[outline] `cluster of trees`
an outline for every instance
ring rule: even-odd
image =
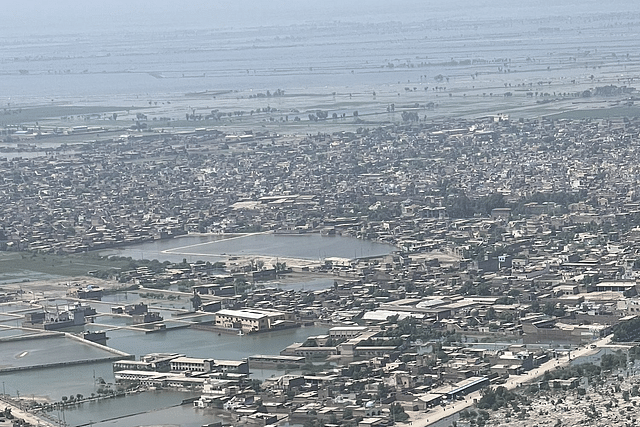
[[[311,292],[309,292],[302,298],[301,303],[304,305],[308,305],[312,304],[315,300],[315,294]]]
[[[111,256],[110,261],[123,261],[127,263],[120,268],[114,268],[94,271],[90,272],[92,276],[104,279],[108,279],[115,276],[120,282],[125,282],[129,280],[128,272],[137,270],[140,267],[147,267],[152,273],[162,273],[171,264],[169,261],[161,262],[156,259],[152,260],[134,260],[130,257],[125,257]]]
[[[537,192],[512,204],[509,206],[514,214],[522,214],[526,212],[526,204],[533,203],[544,204],[542,203],[552,202],[559,206],[567,208],[571,204],[587,200],[588,195],[586,190],[581,190],[577,192],[568,192],[564,191],[548,193],[541,193]]]
[[[234,285],[236,294],[242,294],[246,292],[252,288],[252,285],[246,281],[242,279],[235,279],[233,283]]]
[[[139,279],[141,284],[144,284],[144,286],[149,288],[156,289],[167,289],[171,286],[171,282],[167,279],[153,279],[147,280]]]
[[[613,327],[613,342],[631,342],[640,341],[640,317],[635,317],[635,318],[619,323]]]
[[[404,409],[400,403],[394,403],[390,405],[390,411],[391,419],[395,422],[404,422],[408,420],[409,419],[409,415],[405,413]]]
[[[467,218],[472,217],[476,214],[489,215],[492,209],[508,207],[502,194],[498,193],[495,193],[490,195],[484,196],[477,199],[473,200],[463,194],[453,196],[448,198],[446,203],[446,207],[448,215],[453,218]]]
[[[309,121],[314,121],[316,122],[320,120],[326,120],[329,116],[328,111],[318,110],[313,113],[308,114]],[[346,113],[338,113],[334,112],[331,116],[332,119],[336,119],[341,118],[343,119],[347,117]],[[353,111],[353,117],[358,117],[358,111]]]
[[[141,267],[146,267],[151,271],[155,273],[160,273],[164,272],[167,267],[172,263],[168,261],[161,262],[156,259],[150,260],[143,259],[144,260],[132,260],[122,269],[129,270],[135,270]]]
[[[564,307],[560,305],[553,304],[553,303],[548,302],[542,307],[541,312],[550,316],[561,317],[563,317],[566,313],[566,311]]]
[[[425,341],[435,339],[439,339],[450,333],[439,331],[421,324],[418,320],[412,317],[407,317],[399,321],[397,315],[387,317],[388,322],[396,326],[393,328],[386,329],[382,335],[385,337],[399,338],[408,334],[409,340],[414,341],[419,339]]]
[[[472,409],[470,410],[463,410],[460,414],[460,418],[464,420],[469,420],[471,425],[475,424],[479,427],[484,426],[490,417],[489,413],[485,410],[480,410],[477,412]]]
[[[635,346],[631,348],[630,348],[628,352],[629,357],[630,361],[634,361],[640,359],[640,346]]]
[[[477,282],[477,283],[470,281],[466,281],[460,288],[459,292],[464,295],[469,295],[490,296],[492,293],[489,284],[482,282]]]
[[[448,215],[453,218],[465,218],[472,217],[476,214],[485,215],[489,215],[494,208],[511,208],[514,215],[525,214],[527,203],[539,203],[552,202],[562,208],[566,209],[570,204],[588,200],[588,194],[583,189],[579,192],[535,193],[514,203],[507,203],[504,199],[503,195],[499,193],[495,193],[472,200],[464,194],[453,194],[449,196],[446,206]],[[448,189],[444,181],[441,190],[447,195]]]
[[[406,122],[415,122],[419,121],[419,116],[417,112],[403,111],[401,115],[402,116],[402,120]]]
[[[579,378],[584,376],[590,379],[601,374],[602,368],[591,363],[585,363],[560,369],[546,372],[543,377],[543,381],[552,381],[558,379],[566,380],[572,378]]]
[[[75,395],[70,395],[69,397],[65,396],[62,396],[61,400],[63,403],[64,404],[69,403],[73,403],[77,401],[79,402],[83,400],[84,396],[81,394],[79,393],[74,396]],[[91,396],[94,397],[96,396]]]
[[[515,392],[510,391],[503,386],[500,386],[496,388],[489,388],[485,389],[482,397],[479,401],[477,407],[480,409],[489,409],[496,410],[510,406],[517,412],[519,412],[519,404],[528,404],[528,400],[523,396]]]
[[[155,274],[163,273],[172,263],[168,261],[161,262],[155,259],[151,260],[144,259],[140,260],[135,260],[130,257],[124,257],[112,256],[108,259],[112,261],[118,261],[127,262],[120,268],[115,268],[93,271],[91,275],[99,278],[106,279],[114,277],[122,283],[131,280],[130,272],[136,270],[140,267],[145,267]],[[204,268],[204,270],[224,269],[227,265],[223,262],[217,262],[213,263],[209,262],[198,261],[195,263],[197,268]],[[170,286],[169,280],[159,280],[146,285],[149,287],[160,289]],[[194,281],[182,281],[178,283],[180,290],[187,290],[193,285]],[[176,264],[177,267],[186,268],[192,265],[185,259],[180,263]]]
[[[273,264],[273,268],[277,271],[275,272],[284,272],[289,270],[287,266],[286,262],[275,262],[277,263]]]
[[[372,367],[367,365],[355,364],[350,364],[347,368],[343,369],[342,374],[344,377],[351,378],[357,380],[372,377],[373,373]]]
[[[314,121],[323,120],[327,119],[328,115],[328,112],[326,111],[318,110],[314,113],[316,114],[309,114],[309,116],[308,116],[310,121]]]
[[[626,368],[627,359],[626,355],[620,352],[615,353],[617,354],[606,354],[601,357],[601,362],[600,366],[602,370],[612,370],[620,368]]]
[[[280,97],[285,95],[285,91],[280,89],[276,89],[272,94],[268,89],[265,93],[258,93],[254,95],[250,95],[249,98],[265,98],[276,97]]]
[[[379,221],[392,220],[401,216],[401,206],[397,205],[382,205],[375,209],[368,209],[367,214],[370,221]]]

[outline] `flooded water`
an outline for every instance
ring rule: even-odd
[[[108,331],[110,347],[138,356],[154,352],[173,352],[195,357],[238,360],[257,354],[277,354],[285,347],[294,342],[303,342],[307,337],[327,333],[327,327],[305,327],[294,329],[240,336],[188,329],[181,329],[149,334],[124,329]],[[102,400],[98,402],[88,402],[65,411],[66,421],[73,426],[92,422],[97,425],[122,427],[135,425],[172,424],[184,427],[198,427],[207,422],[214,422],[217,418],[209,412],[197,411],[189,405],[176,407],[182,400],[191,397],[192,393],[172,391],[138,393],[124,398]],[[33,370],[0,374],[0,379],[4,384],[8,394],[26,396],[43,396],[53,400],[60,400],[62,396],[81,394],[87,396],[97,392],[99,378],[110,384],[114,382],[111,361],[92,364]],[[0,343],[0,360],[17,364],[14,359],[26,350],[32,362],[46,360],[53,354],[61,354],[65,357],[79,357],[78,348],[61,342],[45,348],[40,343],[46,344],[48,339],[24,342]],[[253,378],[261,379],[283,374],[284,370],[260,369],[254,373]],[[90,352],[85,356],[97,356],[93,347],[86,346],[89,350],[81,348],[80,352]],[[110,419],[131,414],[140,414],[119,419]]]
[[[59,279],[61,276],[33,271],[31,270],[21,270],[23,271],[0,272],[0,284],[7,283],[14,283],[20,281],[25,281],[24,278],[29,278],[26,281],[51,280],[55,279]]]
[[[31,366],[51,363],[52,362],[68,362],[114,356],[114,354],[99,348],[94,347],[65,337],[52,337],[50,338],[44,338],[5,342],[0,345],[0,365],[4,368]]]
[[[86,8],[39,4],[38,13],[21,2],[7,4],[6,16],[25,16],[25,20],[8,20],[0,29],[3,88],[0,100],[6,106],[34,104],[61,107],[71,100],[91,105],[151,106],[161,115],[168,108],[165,101],[178,95],[193,94],[184,109],[207,91],[205,108],[232,107],[236,97],[216,98],[216,91],[262,92],[282,88],[288,93],[386,93],[396,97],[422,83],[438,84],[433,78],[440,74],[447,76],[446,87],[471,92],[475,86],[488,93],[512,85],[587,78],[590,74],[600,75],[608,67],[637,50],[638,32],[633,24],[640,6],[632,0],[619,0],[613,5],[595,0],[554,2],[458,1],[434,4],[413,0],[402,0],[392,5],[381,1],[325,2],[285,1],[276,6],[243,0],[221,8],[204,2],[182,4],[166,2],[164,7],[136,7],[123,1]],[[507,70],[501,69],[504,64],[525,59]],[[273,99],[271,105],[278,107],[283,100]],[[427,94],[420,86],[422,102]],[[568,71],[577,60],[576,70]]]
[[[137,356],[148,353],[157,352],[172,352],[183,353],[194,357],[239,360],[255,354],[279,354],[280,350],[294,342],[302,342],[309,336],[327,333],[328,327],[303,327],[299,328],[240,336],[228,334],[219,334],[214,332],[188,329],[147,334],[126,330],[114,331],[109,333],[110,338],[109,345],[114,348]]]
[[[182,236],[174,239],[162,240],[104,251],[100,253],[124,256],[129,256],[135,259],[157,259],[161,261],[167,260],[180,263],[185,257],[189,262],[200,260],[213,262],[224,259],[228,256],[255,256],[286,257],[319,260],[329,257],[351,258],[386,255],[397,249],[392,245],[348,237],[337,236],[327,237],[316,234],[288,235],[262,233],[242,236],[225,238],[220,235],[210,235]]]
[[[117,398],[107,399],[95,402],[88,402],[65,410],[64,418],[72,426],[93,422],[93,426],[120,426],[125,427],[140,425],[181,425],[185,427],[199,427],[206,422],[213,422],[219,419],[211,414],[197,411],[190,405],[180,406],[181,400],[198,395],[194,393],[186,393],[162,390],[164,391],[149,391]],[[111,419],[116,413],[119,419]]]
[[[120,427],[161,425],[166,426],[195,427],[200,427],[206,424],[218,421],[229,422],[229,418],[220,418],[210,410],[194,409],[192,405],[181,405],[147,412],[122,419],[106,421],[99,423],[94,423],[93,426],[100,427]]]
[[[592,0],[555,2],[461,1],[432,3],[415,0],[386,1],[316,2],[285,0],[276,8],[272,2],[226,2],[225,7],[205,2],[164,2],[161,8],[150,2],[95,2],[85,9],[68,0],[53,2],[8,2],[2,6],[8,19],[0,26],[2,94],[1,125],[22,106],[44,105],[52,111],[32,117],[53,117],[70,126],[82,124],[84,117],[69,118],[67,105],[116,105],[121,109],[146,107],[155,116],[182,116],[195,105],[202,109],[238,110],[238,98],[280,88],[291,94],[317,97],[319,108],[334,108],[336,93],[343,98],[344,110],[352,113],[351,94],[361,100],[377,91],[381,110],[390,102],[410,104],[461,98],[478,104],[476,116],[486,115],[485,92],[500,99],[509,86],[551,92],[584,89],[595,85],[626,84],[624,78],[637,72],[639,2],[628,0],[611,3]],[[122,256],[173,261],[217,261],[232,256],[265,256],[319,260],[329,257],[353,258],[389,254],[394,246],[343,237],[300,236],[261,234],[223,240],[210,236],[189,236],[108,251]],[[127,329],[109,330],[109,346],[138,356],[151,352],[177,352],[196,357],[239,359],[255,354],[275,354],[291,343],[326,331],[326,327],[296,329],[241,337],[187,329],[145,334]],[[64,413],[70,425],[89,424],[114,427],[161,424],[193,427],[217,420],[213,415],[176,404],[191,394],[166,391],[83,404]],[[97,391],[96,379],[113,382],[111,363],[93,364],[1,374],[0,379],[9,394],[46,396],[54,400],[73,394],[91,395]],[[0,363],[15,366],[50,359],[88,357],[100,354],[91,347],[69,345],[67,341],[0,342]],[[332,279],[319,278],[276,285],[285,289],[320,289],[331,285]],[[271,105],[282,110],[297,108],[296,96],[257,101],[246,110]],[[135,293],[106,296],[105,302],[135,303],[140,299]],[[109,327],[126,326],[128,320],[101,316],[97,321]],[[437,98],[433,85],[447,86],[448,96]],[[30,157],[42,153],[0,153],[0,157]],[[20,320],[2,317],[0,326],[16,326]],[[279,371],[260,370],[255,377],[275,376]],[[15,280],[15,274],[0,274],[0,283]],[[0,338],[19,334],[0,328]],[[171,325],[171,312],[167,305],[162,313]],[[32,279],[54,278],[25,271]],[[38,141],[39,148],[59,143]],[[228,92],[224,98],[214,94],[218,91]],[[25,113],[23,121],[36,122]],[[456,113],[445,108],[441,114]],[[536,105],[533,97],[526,106]],[[103,328],[92,324],[86,329]]]

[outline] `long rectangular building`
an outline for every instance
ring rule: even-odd
[[[235,360],[220,360],[184,357],[179,357],[171,360],[171,372],[203,372],[207,373],[214,372],[227,372],[243,374],[248,374],[249,372],[248,362],[244,360],[239,361]]]
[[[286,315],[283,311],[260,309],[252,309],[234,310],[224,309],[216,312],[216,326],[223,328],[236,329],[246,333],[272,329],[280,322],[285,321]]]

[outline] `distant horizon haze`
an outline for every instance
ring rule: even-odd
[[[418,22],[434,20],[521,19],[541,18],[562,15],[580,15],[586,13],[640,12],[640,3],[632,0],[620,0],[609,2],[592,0],[536,1],[478,0],[430,1],[408,0],[389,1],[371,0],[325,0],[320,2],[309,0],[279,0],[271,2],[252,0],[238,0],[231,2],[197,0],[186,2],[159,0],[110,0],[100,1],[60,0],[54,1],[26,0],[18,2],[6,2],[2,5],[4,17],[0,30],[0,38],[20,37],[51,34],[98,33],[116,31],[134,32],[153,30],[167,31],[173,29],[196,30],[274,26],[330,22],[334,21],[371,23],[392,21],[407,22]]]

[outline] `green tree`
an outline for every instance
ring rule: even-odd
[[[350,408],[345,408],[343,412],[343,419],[348,420],[353,418],[353,410]]]
[[[640,317],[635,317],[635,318],[616,324],[613,328],[613,335],[614,333],[613,341],[620,342],[629,342],[636,341],[640,340]]]
[[[390,411],[392,419],[395,422],[405,422],[408,418],[409,420],[409,415],[405,413],[403,406],[399,403],[395,403],[390,405]]]

